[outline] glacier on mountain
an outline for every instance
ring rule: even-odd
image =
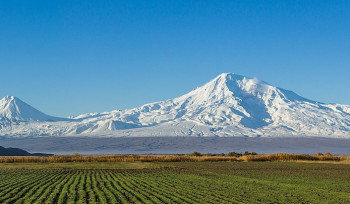
[[[16,97],[5,97],[0,102],[0,135],[15,137],[38,136],[164,136],[209,136],[228,137],[233,136],[266,137],[306,136],[331,137],[350,137],[350,106],[338,104],[326,104],[306,99],[290,91],[272,86],[255,78],[250,78],[230,73],[224,73],[202,86],[182,96],[169,100],[147,104],[137,108],[100,113],[90,113],[72,117],[66,119],[49,116],[33,108]]]

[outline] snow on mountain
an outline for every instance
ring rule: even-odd
[[[47,115],[41,112],[19,99],[13,96],[7,96],[0,100],[0,120],[8,121],[13,122],[25,122],[42,121],[40,122],[47,121],[57,121],[68,120],[66,119],[60,118]]]
[[[16,125],[16,129],[7,127],[0,129],[0,135],[75,135],[98,136],[254,136],[314,136],[337,137],[350,137],[350,106],[337,104],[325,104],[306,99],[290,91],[272,86],[255,78],[251,78],[229,73],[224,73],[202,86],[184,95],[174,99],[147,104],[137,108],[122,111],[118,110],[109,112],[88,114],[72,117],[73,121],[28,123]],[[40,116],[36,111],[33,115],[28,111],[20,116],[27,121],[48,121],[45,117]],[[16,118],[17,113],[14,107],[1,116],[10,115]],[[0,106],[0,113],[6,112],[4,106]]]

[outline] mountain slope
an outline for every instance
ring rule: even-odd
[[[0,146],[0,156],[49,156],[53,154],[36,153],[32,154],[22,149],[16,148],[7,148]]]
[[[350,106],[335,104],[325,104],[306,99],[290,91],[270,85],[260,80],[229,73],[224,73],[202,86],[184,95],[174,99],[147,104],[137,108],[121,111],[117,110],[98,114],[86,114],[71,118],[75,121],[57,122],[43,122],[20,124],[13,128],[8,126],[0,130],[0,135],[77,135],[100,136],[289,136],[293,135],[300,136],[350,137]],[[35,121],[29,113],[25,118],[29,121]],[[46,117],[33,117],[37,119]]]
[[[60,118],[47,115],[41,112],[14,96],[7,96],[0,100],[0,128],[2,128],[8,126],[18,125],[19,123],[28,122],[34,122],[57,121],[68,121],[71,119]]]
[[[32,155],[28,152],[24,150],[17,148],[5,148],[1,146],[0,147],[0,156],[28,156]]]

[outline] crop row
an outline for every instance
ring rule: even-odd
[[[256,163],[230,162],[193,162],[175,163],[173,167],[161,168],[127,169],[93,169],[87,164],[89,168],[81,169],[62,168],[58,169],[14,169],[0,170],[0,203],[107,203],[245,203],[350,203],[350,176],[349,165],[335,164],[311,163],[261,162]]]
[[[198,203],[207,202],[205,203],[231,202],[231,200],[223,195],[216,195],[211,192],[210,186],[203,185],[200,181],[197,185],[190,182],[178,175],[174,175],[168,172],[159,170],[159,172],[125,171],[102,170],[13,170],[11,171],[0,171],[0,203]]]

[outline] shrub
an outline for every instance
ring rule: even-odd
[[[258,155],[256,154],[258,153],[254,152],[245,151],[244,155]]]
[[[201,156],[203,155],[199,152],[195,152],[197,151],[194,152],[189,155],[192,156]]]
[[[240,153],[234,152],[230,152],[226,155],[228,156],[235,157],[239,157],[243,155]]]

